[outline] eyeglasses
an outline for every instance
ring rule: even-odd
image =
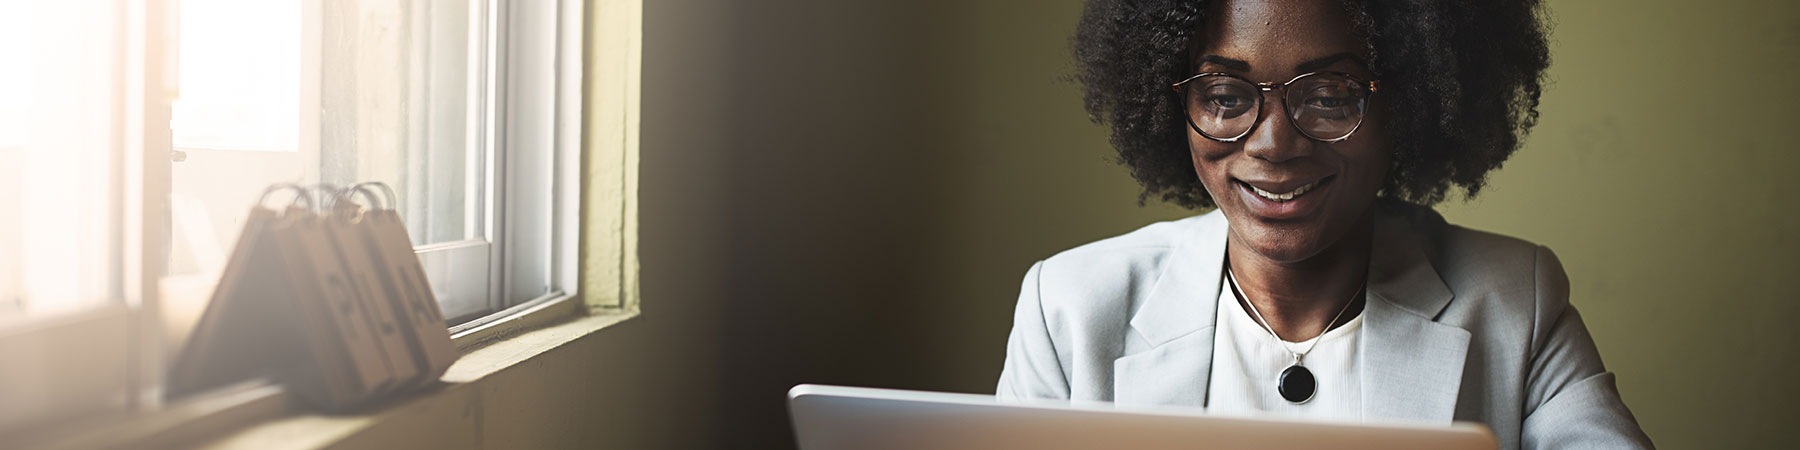
[[[1282,102],[1288,117],[1297,130],[1309,138],[1324,142],[1337,142],[1346,139],[1358,128],[1364,117],[1368,97],[1379,90],[1379,81],[1364,82],[1349,74],[1334,72],[1314,72],[1300,75],[1285,83],[1255,83],[1235,75],[1223,73],[1202,73],[1173,84],[1172,88],[1182,96],[1188,124],[1203,136],[1219,142],[1237,142],[1251,133],[1259,121],[1263,104],[1263,92],[1283,89]]]

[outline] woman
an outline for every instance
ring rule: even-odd
[[[1327,0],[1089,0],[1074,42],[1089,114],[1109,126],[1122,161],[1150,195],[1194,209],[1218,208],[1202,216],[1154,225],[1057,254],[1034,265],[1026,274],[998,390],[999,396],[1198,406],[1225,413],[1274,413],[1353,420],[1479,421],[1492,428],[1505,448],[1651,447],[1621,399],[1568,295],[1565,273],[1549,249],[1519,240],[1448,225],[1429,208],[1454,188],[1473,196],[1534,122],[1547,50],[1535,2],[1374,2]]]

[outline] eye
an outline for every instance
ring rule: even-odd
[[[1211,95],[1206,98],[1206,101],[1213,106],[1224,109],[1233,109],[1242,107],[1249,101],[1242,97],[1231,95]]]
[[[1316,97],[1310,97],[1306,100],[1306,104],[1310,107],[1332,109],[1346,107],[1351,103],[1351,99],[1344,97],[1332,97],[1318,96]]]
[[[1255,108],[1257,99],[1252,97],[1257,91],[1253,88],[1248,88],[1238,83],[1228,81],[1207,86],[1197,93],[1198,106],[1209,116],[1220,118],[1232,118],[1248,113]]]
[[[1355,115],[1360,107],[1359,97],[1356,90],[1344,83],[1327,83],[1310,87],[1301,92],[1299,105],[1295,105],[1301,110],[1296,112],[1309,114],[1319,118],[1336,120],[1350,117]]]

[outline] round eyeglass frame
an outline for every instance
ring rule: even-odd
[[[1287,103],[1285,91],[1292,84],[1308,77],[1319,75],[1332,75],[1344,77],[1365,91],[1363,102],[1380,90],[1380,80],[1363,81],[1359,77],[1346,73],[1330,71],[1320,71],[1301,74],[1284,83],[1264,82],[1258,83],[1238,75],[1220,72],[1209,72],[1197,74],[1170,85],[1181,105],[1184,121],[1195,131],[1204,137],[1215,141],[1229,143],[1237,142],[1254,132],[1261,122],[1261,110],[1265,102],[1262,95],[1257,95],[1255,115],[1260,119],[1255,121],[1241,134],[1228,138],[1215,137],[1202,130],[1194,121],[1187,104],[1184,87],[1192,81],[1211,76],[1222,76],[1242,81],[1256,87],[1260,93],[1283,89],[1285,94],[1279,97],[1286,117],[1299,133],[1312,140],[1329,143],[1339,142],[1349,138],[1359,128],[1366,116],[1366,103],[1355,124],[1342,136],[1330,139],[1322,139],[1314,136],[1295,123],[1294,111]]]

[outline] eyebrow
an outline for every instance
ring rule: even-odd
[[[1244,72],[1250,71],[1250,64],[1246,61],[1210,54],[1202,57],[1201,61],[1201,65],[1209,63],[1220,65],[1228,69]]]
[[[1350,53],[1339,53],[1303,62],[1297,65],[1295,71],[1301,73],[1308,73],[1317,71],[1323,69],[1343,60],[1350,60],[1367,65],[1361,59]]]
[[[1350,60],[1366,65],[1360,58],[1353,54],[1345,52],[1326,56],[1302,62],[1294,67],[1297,73],[1309,73],[1323,69],[1343,60]],[[1246,72],[1250,71],[1250,65],[1247,61],[1211,54],[1201,57],[1201,65],[1209,63],[1219,65],[1231,70]]]

